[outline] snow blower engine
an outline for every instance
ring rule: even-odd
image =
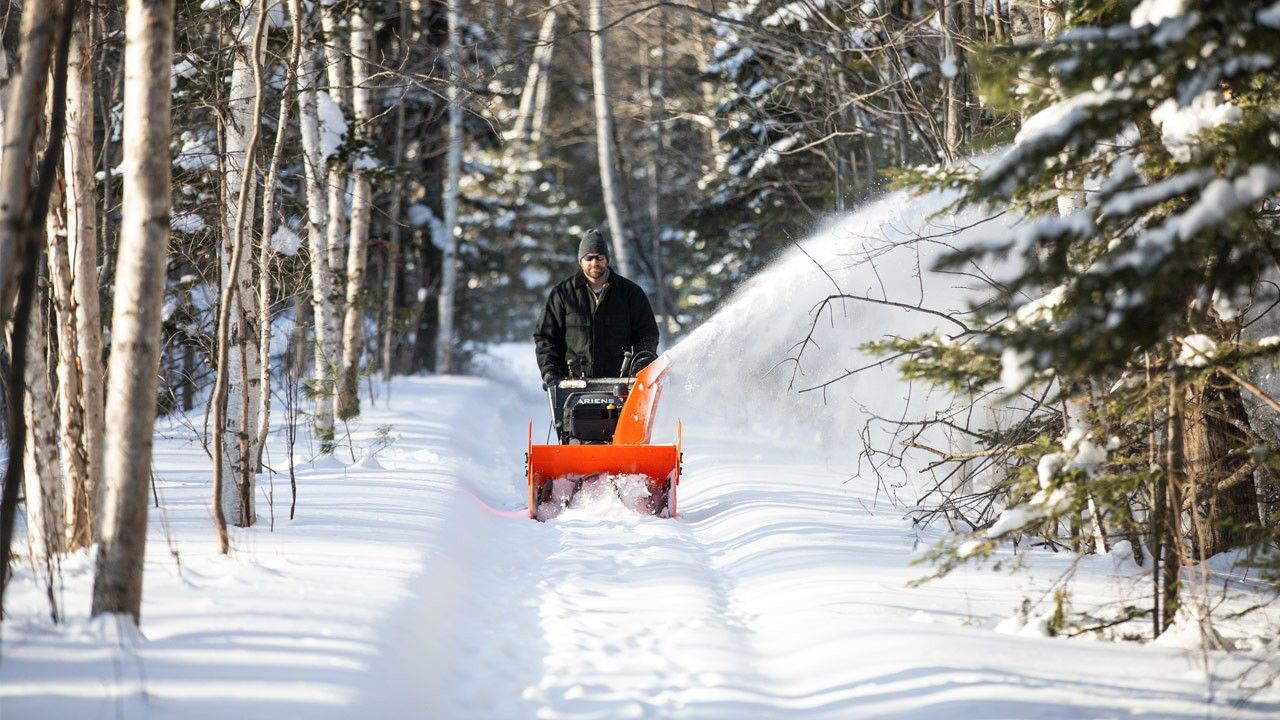
[[[561,444],[606,444],[611,442],[624,404],[636,379],[630,376],[630,368],[634,365],[641,369],[657,357],[645,350],[635,357],[627,350],[619,377],[609,378],[584,378],[579,368],[570,363],[570,378],[547,388],[554,427]]]
[[[529,515],[543,521],[558,514],[583,483],[594,478],[631,478],[642,480],[647,496],[636,506],[661,517],[676,516],[676,488],[680,472],[680,430],[678,424],[676,445],[650,445],[651,425],[669,359],[642,352],[634,356],[627,351],[619,378],[583,378],[579,369],[570,367],[571,377],[547,388],[552,419],[559,445],[533,445],[531,420],[526,467],[529,489]],[[640,368],[633,378],[629,376],[633,367]]]

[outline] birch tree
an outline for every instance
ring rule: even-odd
[[[630,257],[623,225],[621,192],[613,152],[614,125],[607,69],[607,55],[604,4],[604,0],[589,0],[589,23],[597,150],[602,194],[610,233],[613,239],[612,249],[618,270],[623,276],[632,276]]]
[[[0,332],[13,320],[8,346],[11,363],[6,381],[8,455],[0,504],[0,618],[3,612],[3,594],[9,578],[9,564],[19,487],[23,484],[26,439],[25,400],[26,365],[36,294],[36,280],[44,242],[43,232],[61,150],[64,119],[61,109],[65,100],[66,67],[70,12],[63,3],[33,3],[22,19],[23,38],[20,53],[23,62],[16,87],[11,83],[8,89],[3,163],[0,184],[0,276]],[[51,99],[46,151],[37,158],[35,151],[36,128],[48,86]],[[45,77],[52,63],[52,78]]]
[[[440,295],[438,305],[438,332],[436,346],[436,372],[442,374],[452,372],[455,337],[454,322],[456,295],[458,242],[457,238],[459,186],[461,174],[462,124],[460,55],[461,51],[461,0],[448,0],[448,15],[449,40],[447,51],[449,74],[447,96],[449,108],[446,185],[444,196],[443,252]]]
[[[333,385],[333,369],[336,363],[338,333],[337,306],[334,300],[335,282],[329,261],[327,233],[329,221],[328,200],[325,190],[327,156],[322,148],[317,89],[318,71],[315,60],[315,51],[304,42],[298,77],[299,130],[303,152],[303,165],[307,207],[306,231],[309,250],[312,307],[315,319],[314,376],[312,389],[316,397],[314,416],[314,430],[324,450],[331,449],[334,435],[333,403],[329,400],[329,390]],[[301,0],[290,0],[290,12],[295,36],[303,32],[303,6]]]
[[[554,32],[558,16],[556,6],[551,6],[545,12],[524,84],[511,137],[526,147],[540,138],[541,123],[540,118],[544,112],[541,101],[545,99],[542,94],[550,69],[554,48]]]
[[[359,141],[353,168],[353,188],[350,231],[346,269],[346,297],[343,333],[341,375],[337,388],[337,403],[335,409],[338,417],[345,419],[359,415],[358,381],[365,340],[364,325],[365,283],[372,204],[372,189],[369,174],[377,165],[371,156],[371,132],[374,119],[374,106],[369,81],[369,65],[373,47],[371,9],[362,4],[351,17],[351,76],[356,135]]]
[[[236,188],[235,203],[229,210],[224,232],[229,240],[223,245],[227,257],[223,266],[224,276],[217,326],[217,360],[212,415],[214,430],[214,480],[215,528],[223,554],[227,549],[225,520],[230,517],[239,526],[251,526],[255,519],[252,459],[256,456],[251,447],[257,435],[249,419],[256,407],[255,389],[260,379],[256,367],[256,335],[251,335],[249,318],[256,318],[242,296],[254,294],[249,234],[252,215],[253,179],[262,110],[261,56],[267,15],[257,4],[249,35],[237,34],[248,46],[243,48],[249,72],[247,87],[233,69],[231,121],[228,125],[227,189]],[[236,104],[237,85],[251,100],[251,105],[245,109]],[[233,146],[230,134],[243,130],[242,144],[237,140],[238,159],[231,151]],[[228,433],[238,440],[233,444],[226,443]],[[243,29],[248,16],[243,12],[240,21]],[[224,481],[228,474],[233,478],[232,484]],[[234,352],[227,347],[232,343],[236,345]]]
[[[107,416],[111,418],[105,437],[103,515],[94,584],[92,614],[128,613],[136,624],[140,619],[143,564],[145,554],[148,489],[151,467],[161,323],[169,230],[170,190],[170,94],[174,9],[173,0],[126,0],[125,55],[123,203],[113,316],[113,348],[110,359]]]
[[[260,387],[254,446],[253,472],[257,473],[262,471],[262,457],[270,425],[271,387],[271,365],[270,352],[272,335],[270,298],[272,285],[271,262],[274,255],[275,213],[275,194],[285,142],[289,135],[290,111],[302,49],[303,36],[300,30],[300,18],[294,18],[289,57],[286,62],[284,86],[280,97],[274,143],[263,186],[263,215],[258,267],[259,279],[259,349]]]
[[[960,41],[963,5],[959,0],[943,0],[940,6],[940,23],[942,27],[944,39],[944,57],[941,69],[943,77],[943,95],[946,108],[944,119],[944,152],[947,161],[953,161],[959,157],[961,146],[964,140],[964,125],[963,66],[963,58]]]
[[[100,303],[99,298],[97,192],[94,176],[94,85],[92,29],[88,4],[79,5],[70,42],[67,77],[66,120],[64,135],[63,172],[66,179],[65,201],[66,219],[65,250],[69,274],[70,308],[75,324],[60,318],[59,327],[74,328],[74,346],[60,336],[59,371],[61,404],[78,406],[78,429],[70,410],[62,416],[63,468],[83,465],[83,469],[67,475],[70,516],[70,550],[88,546],[96,539],[103,457],[103,404],[104,386]],[[62,378],[75,376],[80,390],[74,395],[62,387]],[[74,455],[83,452],[83,459]]]
[[[344,160],[340,159],[327,166],[327,260],[335,282],[331,298],[335,315],[335,333],[332,348],[334,353],[326,359],[330,366],[329,374],[333,379],[331,386],[315,389],[320,393],[328,393],[327,397],[318,394],[316,403],[327,402],[332,406],[324,412],[331,416],[339,414],[341,380],[340,376],[343,353],[341,333],[345,320],[345,299],[341,283],[346,273],[348,230],[347,211],[348,207],[347,192],[348,175]],[[350,106],[349,44],[344,47],[342,40],[345,33],[339,7],[333,3],[321,5],[321,20],[325,38],[324,61],[328,85],[328,96],[331,101],[330,112],[345,116]],[[322,446],[332,448],[331,436],[327,439],[322,437]]]
[[[662,197],[664,186],[662,175],[662,165],[667,149],[667,140],[663,128],[667,113],[665,102],[667,71],[667,13],[662,9],[659,13],[659,41],[649,56],[656,55],[656,67],[650,68],[647,88],[651,105],[651,127],[653,147],[649,154],[648,172],[649,186],[649,199],[648,208],[651,232],[651,260],[654,281],[656,314],[666,321],[671,315],[662,263],[663,214]]]
[[[262,391],[259,345],[259,300],[253,274],[253,254],[247,249],[237,252],[239,245],[250,245],[256,187],[255,152],[261,117],[262,87],[261,77],[262,45],[266,14],[261,1],[249,0],[242,5],[235,26],[234,55],[224,134],[226,141],[223,234],[223,292],[234,299],[229,332],[236,349],[228,355],[226,366],[219,364],[216,370],[227,377],[227,405],[222,431],[237,439],[235,443],[223,444],[224,454],[218,456],[226,472],[236,479],[222,487],[222,501],[225,515],[241,526],[251,526],[255,515],[252,482],[255,471],[259,395]],[[237,258],[238,266],[230,269],[231,257]]]
[[[26,349],[26,399],[25,408],[28,437],[25,446],[24,469],[28,546],[36,558],[46,558],[65,551],[65,534],[63,484],[58,451],[58,421],[54,414],[55,405],[49,381],[48,345],[46,335],[47,320],[42,303],[36,301],[31,311],[29,336]]]

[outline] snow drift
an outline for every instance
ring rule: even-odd
[[[713,317],[670,350],[675,362],[662,405],[659,430],[674,424],[666,419],[677,415],[687,421],[713,419],[746,432],[771,434],[840,463],[856,463],[862,443],[892,443],[891,429],[875,418],[911,418],[948,404],[948,398],[922,387],[911,387],[899,377],[895,363],[861,350],[863,344],[889,335],[912,336],[936,329],[947,320],[909,307],[926,308],[946,313],[965,311],[975,292],[973,279],[935,271],[933,266],[951,249],[986,240],[1008,229],[1008,221],[975,211],[937,217],[955,198],[948,194],[932,192],[916,199],[897,191],[879,201],[832,222],[790,250],[739,290]],[[826,299],[834,295],[857,296],[861,299]]]

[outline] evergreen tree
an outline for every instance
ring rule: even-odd
[[[947,261],[954,268],[977,258],[1014,257],[1020,268],[973,308],[965,333],[880,343],[878,349],[907,352],[906,375],[944,383],[970,396],[1002,384],[1012,405],[1034,402],[1019,422],[980,435],[987,451],[1006,460],[982,494],[1004,496],[1006,508],[997,518],[979,518],[977,530],[934,554],[942,572],[967,557],[984,556],[1000,540],[1030,533],[1083,546],[1119,533],[1143,540],[1164,571],[1155,630],[1168,625],[1178,605],[1178,570],[1187,554],[1201,557],[1236,546],[1267,547],[1256,504],[1255,470],[1280,468],[1276,442],[1251,427],[1241,392],[1274,404],[1245,375],[1258,362],[1274,362],[1280,340],[1251,340],[1241,329],[1269,310],[1275,294],[1262,281],[1280,267],[1275,194],[1280,185],[1280,132],[1276,132],[1277,84],[1273,47],[1280,9],[1273,1],[1066,2],[1066,30],[1048,40],[989,50],[982,91],[994,104],[1026,118],[1012,146],[989,162],[917,169],[904,175],[905,182],[958,191],[958,205],[1009,206],[1026,218],[1016,231],[987,245],[958,252]]]

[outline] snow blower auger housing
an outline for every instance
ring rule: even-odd
[[[567,499],[555,493],[570,482],[574,493],[583,482],[595,477],[642,477],[648,495],[637,503],[638,507],[660,517],[676,517],[676,490],[680,477],[682,427],[677,422],[677,440],[675,445],[650,445],[652,423],[669,360],[664,354],[645,367],[634,377],[569,379],[547,389],[550,406],[559,444],[533,445],[533,422],[529,427],[529,441],[526,459],[529,517],[543,521],[557,514]]]

